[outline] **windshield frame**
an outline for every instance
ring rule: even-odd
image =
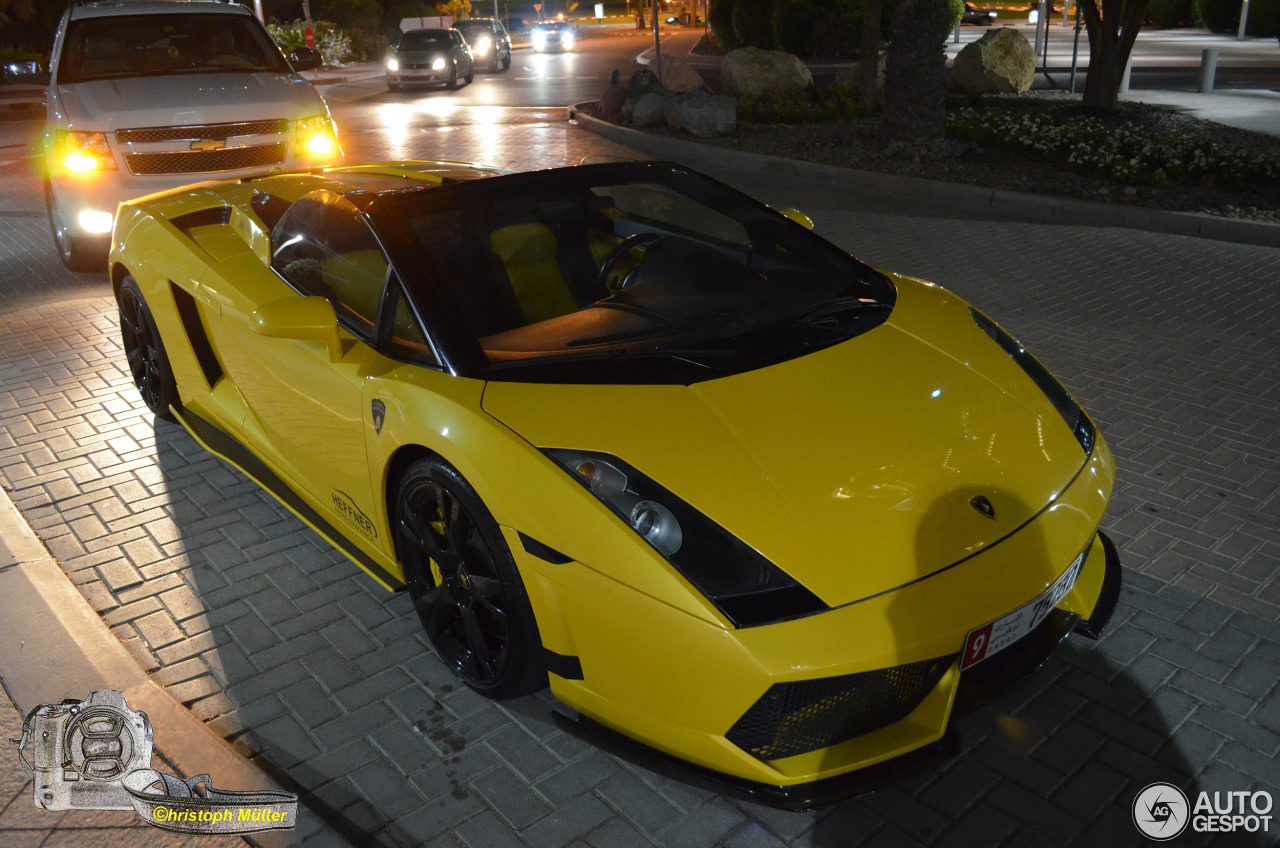
[[[753,370],[791,359],[846,341],[886,321],[896,301],[896,288],[888,277],[750,196],[691,169],[669,162],[623,162],[569,167],[507,175],[384,194],[372,200],[365,210],[398,273],[407,296],[423,322],[423,327],[453,374],[501,382],[533,382],[619,384],[689,384]],[[696,188],[698,183],[756,214],[763,213],[849,267],[857,279],[875,288],[875,304],[847,335],[807,345],[803,350],[779,350],[732,363],[716,362],[722,352],[711,346],[699,351],[669,350],[565,353],[508,361],[491,361],[468,328],[466,317],[456,314],[443,287],[452,284],[431,272],[433,261],[415,241],[409,220],[432,211],[461,210],[465,214],[469,205],[489,198],[563,187],[567,180],[583,186],[684,183],[686,188]]]
[[[202,9],[198,11],[172,11],[85,17],[70,20],[61,36],[55,73],[55,84],[60,85],[122,79],[235,73],[246,74],[264,73],[293,75],[295,71],[271,36],[253,14],[231,11]],[[267,68],[249,68],[206,66],[187,68],[157,69],[144,71],[89,75],[70,73],[69,51],[73,49],[73,37],[83,43],[82,32],[92,33],[106,24],[131,20],[152,21],[158,17],[182,19],[195,19],[197,23],[211,23],[214,18],[241,21],[251,29],[256,28],[255,35],[267,58],[275,63]]]
[[[455,48],[454,32],[452,28],[428,28],[409,31],[403,34],[395,49],[395,53],[426,53],[434,51],[446,52]],[[415,46],[406,46],[406,41],[415,35],[417,33],[429,32],[438,34],[432,38],[432,43]],[[438,39],[439,43],[435,43]]]

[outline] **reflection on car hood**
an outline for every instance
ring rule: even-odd
[[[1062,492],[1083,465],[1084,454],[1067,426],[1017,365],[978,330],[959,301],[907,282],[893,318],[887,324],[847,342],[767,368],[688,386],[549,385],[489,383],[484,394],[484,409],[538,447],[603,451],[624,459],[746,541],[833,606],[859,600],[928,575],[985,548],[1025,523]],[[994,505],[995,518],[980,513],[969,501],[980,494]]]
[[[195,125],[285,118],[294,119],[318,114],[324,110],[323,101],[309,82],[281,74],[263,72],[259,73],[202,73],[100,80],[58,86],[58,96],[71,129],[108,132],[128,128]]]

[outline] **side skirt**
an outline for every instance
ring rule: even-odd
[[[404,590],[405,585],[348,539],[309,505],[244,445],[229,434],[186,408],[181,409],[170,407],[171,411],[195,439],[207,450],[225,460],[250,477],[305,523],[318,533],[390,591]]]

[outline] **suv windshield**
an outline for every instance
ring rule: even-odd
[[[487,21],[472,21],[462,21],[454,24],[453,28],[464,32],[464,34],[469,36],[474,33],[493,33],[493,25]]]
[[[896,295],[887,279],[795,222],[710,179],[665,163],[596,165],[507,176],[385,198],[369,207],[369,215],[390,246],[424,317],[438,303],[442,312],[432,328],[490,379],[593,382],[689,382],[758,367],[838,343],[884,322]]]
[[[127,77],[216,72],[266,72],[289,73],[291,69],[278,49],[257,21],[248,15],[221,13],[194,13],[190,14],[151,14],[85,18],[72,21],[68,27],[57,71],[59,84]]]
[[[453,36],[449,30],[415,30],[407,33],[403,36],[397,49],[401,51],[419,51],[435,49],[447,49],[453,45]]]

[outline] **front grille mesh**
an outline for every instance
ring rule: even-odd
[[[774,684],[734,725],[726,735],[727,739],[761,760],[775,760],[829,747],[900,721],[913,711],[936,685],[956,657],[951,656],[867,672],[798,682]]]
[[[288,121],[284,119],[195,126],[146,128],[119,130],[116,134],[118,143],[147,143],[178,140],[225,139],[232,137],[265,134],[282,134],[288,131]]]
[[[278,164],[284,160],[286,150],[283,142],[273,144],[231,148],[208,151],[187,151],[126,154],[125,158],[132,173],[143,175],[213,172],[266,166]]]

